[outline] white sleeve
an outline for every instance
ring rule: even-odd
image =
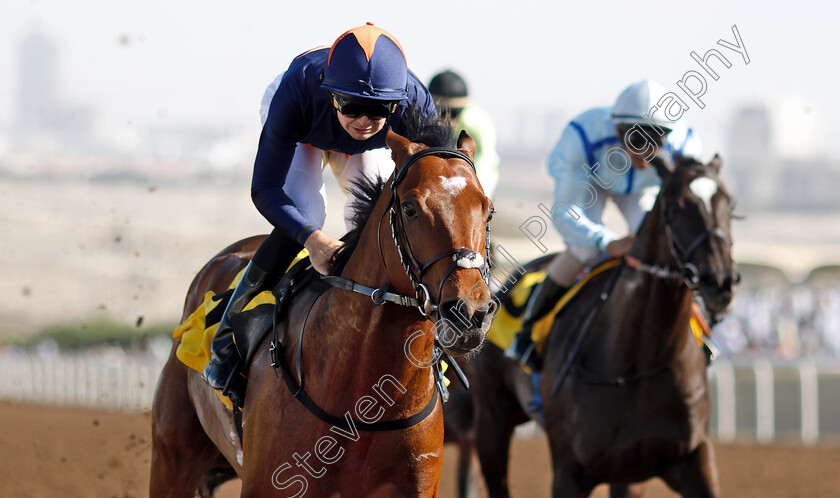
[[[591,185],[597,192],[601,190],[585,173],[583,166],[588,162],[580,133],[572,126],[568,125],[548,158],[549,173],[555,178],[554,203],[551,209],[555,227],[562,235],[566,244],[587,248],[596,247],[603,250],[609,242],[616,239],[616,235],[601,224],[593,221],[586,216],[585,211],[573,203],[573,196],[576,185],[581,182]]]

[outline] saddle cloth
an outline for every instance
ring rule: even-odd
[[[495,318],[487,335],[488,340],[503,350],[507,349],[513,341],[516,333],[521,330],[525,307],[535,287],[545,279],[547,275],[545,269],[526,273],[513,287],[502,300],[501,310]],[[541,355],[556,316],[594,277],[620,264],[620,259],[610,259],[596,266],[582,276],[563,296],[557,303],[551,312],[537,322],[532,329],[532,340],[537,344],[536,349]],[[705,322],[699,307],[695,303],[690,324],[692,333],[702,348],[703,336],[708,327]]]
[[[189,368],[203,373],[205,366],[210,362],[211,345],[219,326],[224,311],[237,284],[244,274],[244,267],[233,279],[225,292],[217,295],[213,290],[205,293],[203,303],[173,331],[173,338],[181,341],[176,350],[176,357]],[[243,309],[242,315],[262,313],[266,311],[266,305],[272,310],[276,304],[276,299],[272,290],[265,290],[253,298]],[[298,255],[289,268],[308,256],[308,252],[304,249]],[[217,391],[222,401],[228,408],[232,408],[232,404],[228,398]]]

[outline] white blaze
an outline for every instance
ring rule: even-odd
[[[458,194],[462,190],[466,187],[467,180],[463,177],[457,176],[449,178],[442,176],[439,177],[442,179],[444,189],[451,195],[454,196]]]
[[[711,200],[714,195],[718,190],[718,184],[714,179],[707,177],[699,177],[692,181],[689,186],[692,193],[703,200],[709,213],[712,213]]]

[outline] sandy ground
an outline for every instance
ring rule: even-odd
[[[119,414],[96,411],[26,405],[0,404],[0,468],[4,471],[0,486],[0,497],[138,497],[147,496],[150,463],[150,416],[146,414]],[[840,447],[758,446],[716,445],[723,496],[746,498],[801,498],[840,496]],[[541,439],[515,440],[511,473],[512,492],[515,497],[549,496],[550,470],[546,443]],[[447,445],[441,487],[441,497],[453,497],[455,488],[454,473],[457,450]],[[677,496],[655,479],[648,488],[648,497],[660,498]],[[238,496],[238,482],[232,482],[223,487],[222,497]],[[605,489],[599,488],[593,496],[606,497]]]

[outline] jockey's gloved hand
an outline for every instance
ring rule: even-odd
[[[320,273],[324,275],[328,274],[329,268],[335,253],[344,243],[327,235],[320,230],[316,230],[308,237],[304,243],[304,247],[308,250],[313,267]]]
[[[631,234],[623,238],[610,242],[606,248],[606,252],[613,257],[622,257],[628,254],[632,248],[635,241],[635,236]]]

